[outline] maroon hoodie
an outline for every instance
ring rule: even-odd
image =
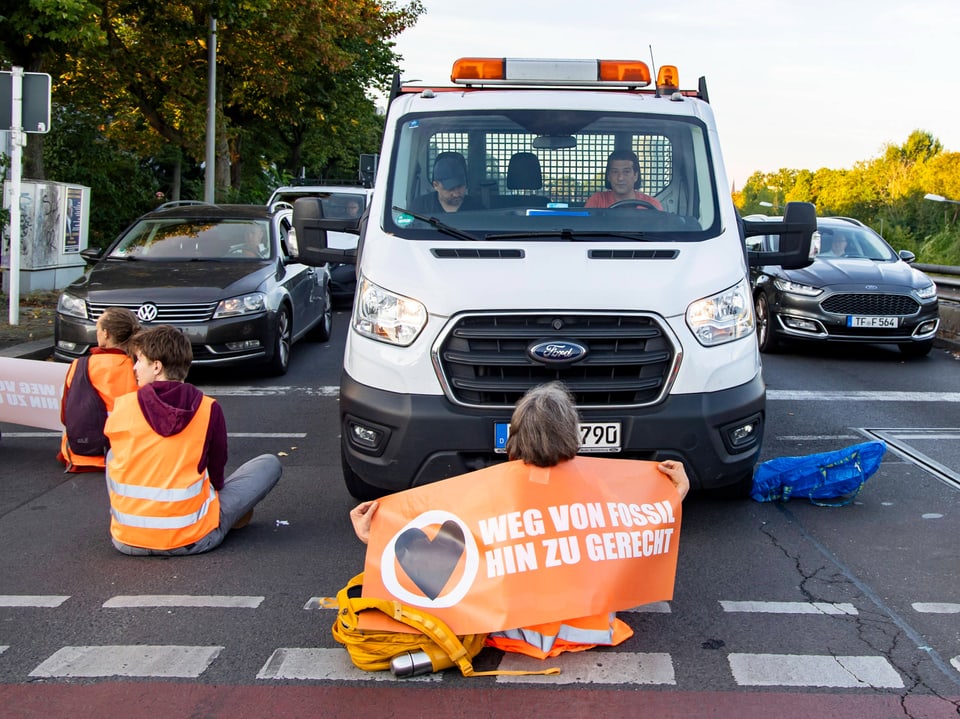
[[[189,383],[159,380],[143,386],[137,392],[139,406],[148,424],[159,435],[169,437],[182,431],[194,417],[204,395],[199,389]],[[197,468],[198,472],[208,471],[211,483],[218,490],[222,489],[224,482],[224,470],[227,460],[227,435],[225,421],[220,405],[214,400],[211,410],[209,424],[202,454]]]

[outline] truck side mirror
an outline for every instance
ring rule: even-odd
[[[786,269],[799,269],[807,266],[812,262],[810,246],[813,236],[817,229],[815,208],[812,203],[800,202],[791,202],[786,205],[783,219],[778,221],[759,221],[743,220],[744,241],[751,237],[763,235],[779,235],[779,245],[777,251],[763,251],[759,249],[751,249],[753,243],[746,244],[749,266],[778,265]]]

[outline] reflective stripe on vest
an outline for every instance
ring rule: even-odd
[[[137,392],[117,398],[106,425],[106,433],[112,445],[107,455],[106,478],[111,507],[111,534],[115,540],[133,546],[159,550],[173,549],[196,542],[219,526],[219,499],[206,470],[199,471],[198,466],[204,451],[213,400],[204,396],[193,418],[179,433],[169,436],[158,435],[150,426],[140,409]]]
[[[489,636],[502,636],[506,638],[525,642],[540,651],[547,652],[551,651],[557,639],[575,644],[610,645],[613,640],[614,632],[611,624],[615,617],[615,613],[610,613],[605,627],[589,627],[563,623],[551,625],[539,625],[532,627],[524,627],[493,633]],[[536,629],[551,627],[550,633],[542,633]]]
[[[179,529],[190,526],[200,521],[207,513],[211,504],[217,497],[213,487],[209,485],[209,495],[200,510],[192,514],[170,517],[158,517],[127,514],[111,509],[112,516],[119,522],[127,526],[156,529]]]

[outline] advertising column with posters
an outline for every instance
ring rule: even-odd
[[[366,556],[363,596],[394,600],[421,608],[445,621],[456,634],[484,633],[626,609],[672,598],[678,554],[681,515],[680,496],[667,477],[658,471],[656,463],[580,456],[551,468],[538,468],[515,460],[382,498],[371,530]],[[363,628],[411,631],[381,614],[369,612],[360,616]]]

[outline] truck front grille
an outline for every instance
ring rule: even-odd
[[[574,396],[579,407],[642,406],[659,402],[668,388],[676,352],[668,334],[655,318],[644,315],[547,313],[543,314],[484,314],[464,316],[457,319],[436,348],[434,355],[449,396],[459,404],[482,407],[511,407],[532,386],[554,380],[563,381]],[[588,350],[583,358],[569,364],[549,364],[535,358],[527,351],[532,346],[545,341],[574,342]]]

